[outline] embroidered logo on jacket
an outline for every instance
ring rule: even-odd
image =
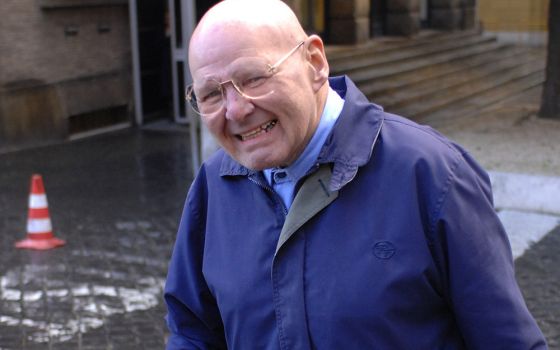
[[[396,250],[395,246],[392,243],[388,241],[382,241],[375,243],[373,247],[373,253],[377,258],[382,259],[389,259],[395,254]]]

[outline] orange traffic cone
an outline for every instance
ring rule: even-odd
[[[45,250],[64,245],[65,241],[59,239],[53,236],[52,227],[49,213],[47,199],[41,175],[33,174],[31,181],[31,192],[29,198],[29,206],[27,226],[27,235],[26,239],[14,243],[16,248],[21,248],[41,250]]]

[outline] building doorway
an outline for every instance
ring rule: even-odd
[[[384,35],[386,31],[385,27],[387,7],[386,9],[386,0],[371,0],[370,7],[370,37],[378,37]]]
[[[193,168],[197,169],[199,162],[199,126],[198,119],[189,111],[185,97],[185,83],[191,80],[187,62],[188,42],[196,22],[196,0],[169,0],[165,1],[143,0],[129,0],[129,10],[133,73],[134,105],[135,121],[138,126],[159,119],[180,124],[189,124]]]
[[[430,24],[430,15],[429,11],[430,7],[430,0],[420,0],[420,24],[421,28],[429,28]]]
[[[168,119],[172,117],[172,84],[170,52],[170,36],[167,4],[161,1],[145,0],[132,0],[130,6],[131,32],[131,38],[133,49],[135,99],[136,119],[137,125],[161,119]]]

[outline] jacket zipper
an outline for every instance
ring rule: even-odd
[[[287,216],[288,212],[284,204],[275,191],[267,184],[265,184],[250,176],[249,175],[249,180],[261,188],[271,193],[275,201],[279,204],[282,209],[285,218]]]

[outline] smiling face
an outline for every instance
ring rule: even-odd
[[[202,22],[202,27],[197,29],[191,42],[189,59],[195,92],[199,98],[204,98],[208,85],[233,79],[239,81],[251,72],[275,63],[296,47],[299,41],[305,40],[304,44],[298,48],[279,66],[277,72],[266,82],[268,94],[254,100],[241,95],[231,83],[223,83],[224,104],[216,113],[202,116],[202,120],[220,144],[233,158],[246,167],[257,170],[291,164],[301,153],[311,138],[318,124],[326,96],[328,70],[321,40],[315,36],[307,38],[299,26],[292,31],[293,23],[271,21],[264,25],[238,20],[233,21],[225,20],[208,23]]]

